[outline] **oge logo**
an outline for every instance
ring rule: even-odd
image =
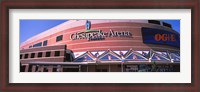
[[[175,42],[176,41],[175,36],[174,34],[155,34],[154,39],[157,41],[168,41]]]

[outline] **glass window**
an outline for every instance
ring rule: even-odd
[[[56,38],[56,42],[61,41],[63,37],[63,35],[58,36]]]
[[[47,46],[48,41],[46,40],[44,41],[43,42],[43,46]]]
[[[60,51],[55,51],[55,55],[53,56],[60,56]]]
[[[34,58],[35,57],[35,53],[31,53],[31,58]]]
[[[22,59],[22,54],[20,54],[20,59]]]
[[[52,52],[46,52],[46,57],[50,57],[51,53]]]
[[[39,52],[38,55],[38,57],[42,57],[42,52]]]
[[[42,46],[42,42],[40,42],[38,43],[33,45],[33,47],[38,47]]]
[[[25,58],[24,56],[25,59],[28,58],[28,54],[25,54]]]

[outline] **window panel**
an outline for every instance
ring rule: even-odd
[[[42,52],[39,52],[38,55],[38,57],[42,57]]]
[[[46,39],[44,42],[43,40],[43,46],[47,46],[48,42]]]
[[[31,58],[34,58],[35,57],[35,53],[31,53]]]
[[[60,56],[60,51],[55,51],[55,55],[53,56]]]
[[[38,43],[33,45],[33,47],[38,47],[42,46],[42,42],[40,42]]]
[[[56,38],[56,42],[61,41],[63,39],[63,35],[58,36]]]
[[[46,52],[46,57],[50,57],[51,53],[52,52]]]

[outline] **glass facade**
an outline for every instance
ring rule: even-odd
[[[158,51],[135,51],[131,50],[127,51],[123,51],[123,53],[120,51],[113,51],[109,50],[111,51],[105,51],[102,53],[98,52],[100,51],[93,52],[89,52],[81,53],[83,52],[77,53],[76,54],[80,55],[74,58],[76,59],[73,61],[77,61],[80,62],[86,60],[90,60],[97,61],[95,60],[102,61],[122,61],[123,58],[124,60],[124,62],[131,61],[144,61],[148,62],[155,61],[166,61],[170,62],[172,61],[176,62],[179,61],[180,63],[180,56],[177,55],[179,55],[178,52],[174,53],[171,53],[167,51],[160,52]],[[91,53],[91,57],[89,54],[87,53]],[[87,56],[84,58],[85,55],[89,55]]]
[[[121,60],[119,58],[109,53],[109,54],[106,55],[100,58],[99,60],[106,61],[117,60]]]

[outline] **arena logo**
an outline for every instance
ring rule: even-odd
[[[175,36],[174,34],[155,34],[154,39],[157,41],[168,41],[175,42],[176,41]]]
[[[87,39],[88,41],[99,40],[105,40],[105,38],[110,37],[131,37],[132,39],[132,34],[128,31],[113,31],[112,29],[108,30],[110,31],[104,32],[101,30],[89,30],[88,32],[88,30],[85,32],[78,32],[70,35],[70,39],[72,40]]]

